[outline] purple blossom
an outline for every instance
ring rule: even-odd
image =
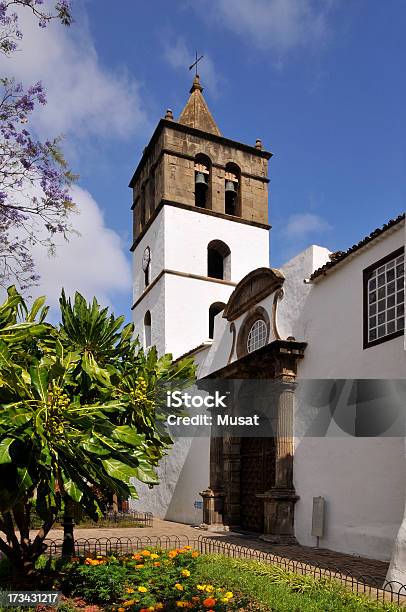
[[[70,229],[68,214],[73,201],[68,190],[72,180],[58,151],[58,140],[42,142],[34,138],[24,125],[28,120],[37,103],[44,103],[44,91],[41,83],[36,83],[25,92],[21,84],[8,79],[1,79],[3,94],[0,100],[0,200],[0,283],[4,285],[17,281],[22,289],[28,287],[38,280],[31,254],[32,245],[40,243],[52,251],[55,249],[53,238],[58,234],[66,235]],[[41,231],[41,227],[47,231],[48,237]]]
[[[65,235],[70,231],[68,214],[73,202],[69,192],[72,178],[58,149],[59,139],[42,142],[33,137],[26,125],[37,104],[46,105],[46,97],[42,82],[37,82],[25,91],[22,84],[6,78],[0,78],[0,85],[3,91],[0,97],[0,284],[6,286],[12,282],[17,282],[22,290],[37,282],[39,278],[34,269],[34,261],[31,253],[32,245],[41,244],[52,252],[56,249],[52,239],[57,233]],[[18,47],[18,42],[22,37],[17,13],[9,9],[14,4],[30,9],[40,27],[45,27],[50,20],[57,19],[66,25],[72,24],[71,1],[61,0],[53,4],[54,10],[50,12],[43,10],[44,0],[0,0],[0,52],[10,56]]]

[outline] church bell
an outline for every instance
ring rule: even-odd
[[[236,194],[236,189],[233,181],[227,180],[226,183],[225,190],[226,194],[229,194],[235,196]]]
[[[201,172],[197,172],[195,178],[195,185],[201,185],[207,188],[208,187],[205,175]]]

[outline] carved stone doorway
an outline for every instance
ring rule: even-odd
[[[240,457],[240,525],[243,530],[258,532],[263,533],[264,529],[264,501],[256,496],[263,493],[275,485],[275,439],[266,437],[260,438],[246,438],[241,438]]]

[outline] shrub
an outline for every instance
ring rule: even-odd
[[[113,602],[121,596],[124,590],[124,586],[128,577],[128,572],[126,567],[114,562],[95,566],[80,563],[76,563],[66,569],[61,584],[62,591],[68,595],[81,597],[90,603],[100,604]]]

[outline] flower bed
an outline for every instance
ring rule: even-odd
[[[44,589],[62,590],[64,596],[57,612],[151,612],[157,610],[172,611],[184,608],[207,612],[267,612],[395,612],[402,609],[394,604],[376,601],[351,591],[338,581],[322,577],[317,579],[281,568],[274,564],[251,559],[232,558],[219,554],[200,554],[189,546],[164,551],[156,545],[134,553],[84,556],[74,558],[67,562],[59,558],[48,558],[43,556],[37,565],[37,579]],[[48,612],[44,609],[36,612]]]
[[[63,568],[61,587],[66,596],[83,598],[87,603],[99,604],[113,612],[150,612],[163,609],[168,610],[183,608],[210,611],[216,610],[220,612],[231,609],[234,594],[225,588],[206,583],[197,583],[195,576],[196,564],[199,554],[188,546],[167,551],[147,549],[135,554],[123,556],[106,556],[99,555],[95,557],[75,558]]]

